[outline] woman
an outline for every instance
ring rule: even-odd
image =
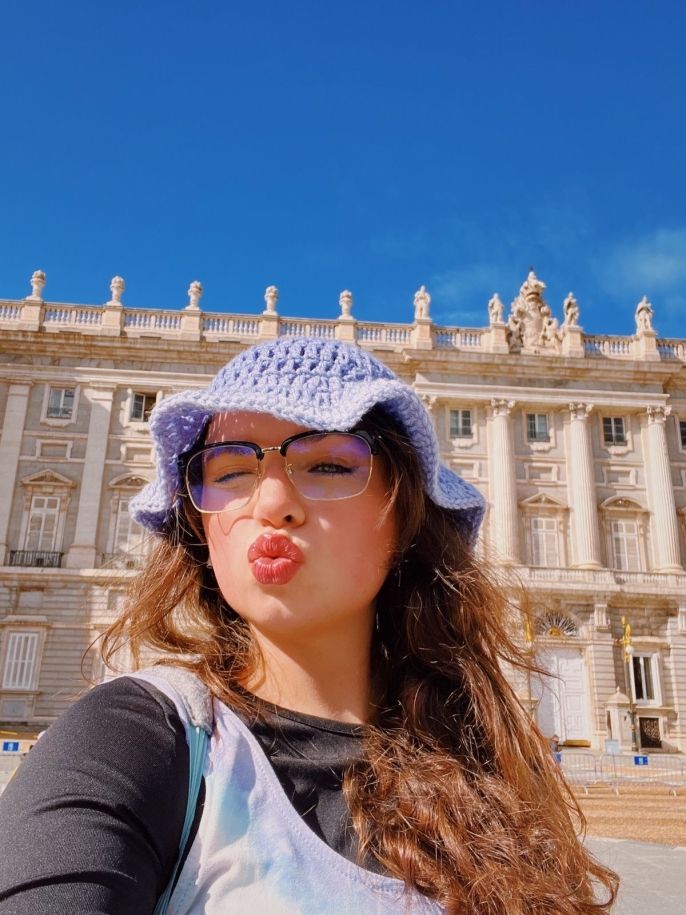
[[[383,365],[358,348],[319,339],[285,338],[244,351],[224,368],[206,390],[177,394],[158,405],[149,423],[156,447],[157,477],[131,505],[136,520],[159,536],[157,549],[132,591],[127,610],[105,636],[105,658],[128,644],[136,661],[152,653],[188,672],[213,695],[212,732],[197,809],[191,794],[192,833],[168,912],[181,913],[556,913],[606,912],[615,892],[615,875],[592,860],[576,837],[572,819],[582,819],[547,750],[500,671],[503,662],[524,668],[526,659],[513,640],[506,601],[471,552],[484,509],[478,492],[439,463],[436,437],[420,400]],[[159,667],[94,689],[52,726],[3,799],[5,829],[0,851],[0,912],[149,913],[174,872],[189,788],[189,688]]]

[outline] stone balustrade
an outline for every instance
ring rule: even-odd
[[[202,312],[198,307],[179,311],[158,309],[131,308],[112,301],[102,306],[47,302],[28,299],[21,300],[0,300],[0,329],[5,330],[61,332],[116,335],[127,337],[160,337],[172,340],[220,342],[225,341],[252,343],[262,338],[299,334],[320,336],[329,339],[344,339],[360,345],[399,351],[412,348],[498,353],[503,351],[502,341],[493,327],[469,328],[436,325],[429,319],[416,320],[412,323],[367,322],[342,315],[334,319],[291,318],[267,311],[258,315]],[[588,335],[580,332],[581,346],[577,349],[552,352],[534,347],[530,353],[567,358],[601,358],[615,360],[645,360],[645,347],[637,336],[614,336]],[[686,362],[686,341],[657,339],[652,359]]]

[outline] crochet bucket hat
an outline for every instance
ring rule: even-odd
[[[351,430],[374,405],[380,405],[404,430],[420,459],[425,491],[435,503],[452,511],[456,526],[473,542],[484,514],[484,499],[478,491],[439,461],[438,445],[430,418],[416,393],[401,381],[382,363],[355,345],[312,337],[284,337],[246,349],[221,369],[206,389],[183,391],[161,401],[153,410],[148,424],[154,441],[157,475],[130,503],[130,513],[139,524],[155,533],[161,533],[182,492],[178,458],[196,444],[212,414],[231,411],[267,413],[314,430]]]

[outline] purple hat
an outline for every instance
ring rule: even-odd
[[[334,340],[312,337],[285,337],[259,344],[242,352],[221,369],[206,389],[181,392],[161,401],[152,412],[149,424],[155,447],[157,477],[130,501],[130,513],[139,524],[156,533],[161,532],[182,491],[178,458],[196,444],[212,414],[234,411],[266,413],[310,429],[347,431],[354,427],[371,408],[378,404],[403,427],[420,460],[425,491],[435,503],[452,511],[456,525],[473,542],[484,514],[485,502],[478,490],[439,462],[439,448],[430,418],[416,393],[397,378],[384,364],[359,347]]]

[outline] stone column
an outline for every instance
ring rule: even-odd
[[[114,391],[110,388],[91,387],[83,392],[90,403],[90,417],[88,435],[79,496],[79,502],[74,541],[68,552],[65,565],[70,568],[94,568],[96,563],[96,540],[101,500],[102,485],[108,441],[112,405]]]
[[[11,513],[17,479],[18,465],[28,405],[31,383],[9,383],[6,408],[0,440],[0,500],[0,566],[8,562],[8,536]]]
[[[679,544],[679,533],[665,426],[666,419],[672,408],[659,405],[647,407],[648,423],[647,421],[644,459],[648,497],[651,510],[651,530],[653,549],[653,555],[657,571],[670,572],[682,572]]]
[[[575,558],[573,565],[579,568],[601,568],[600,547],[595,485],[591,445],[588,429],[588,418],[592,409],[590,405],[582,403],[569,403],[570,418],[569,445],[566,455],[569,501],[574,542],[573,554]]]
[[[489,480],[490,500],[492,507],[492,540],[497,560],[507,563],[517,563],[519,559],[518,538],[518,513],[513,441],[510,417],[515,402],[502,399],[492,399],[489,442]]]

